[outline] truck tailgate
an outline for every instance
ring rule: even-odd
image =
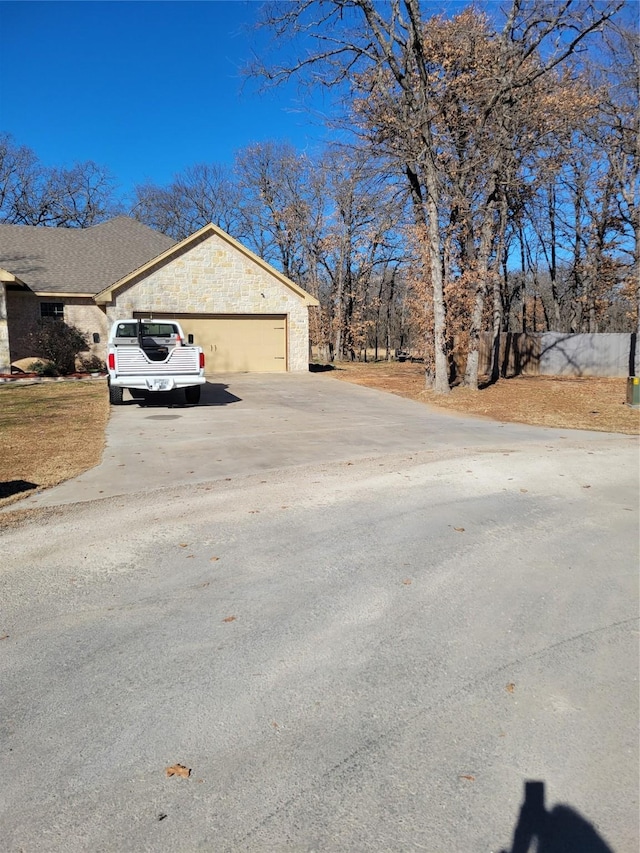
[[[165,361],[153,361],[147,358],[144,352],[136,347],[116,347],[115,352],[115,373],[131,376],[153,375],[157,376],[172,375],[198,374],[200,369],[199,356],[199,350],[188,347],[177,347],[172,350]]]

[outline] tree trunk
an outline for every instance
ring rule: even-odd
[[[519,225],[519,232],[520,254],[522,280],[521,287],[522,309],[522,322],[521,329],[523,333],[528,332],[526,299],[526,263],[524,239],[524,235],[522,225]]]
[[[478,391],[479,367],[479,346],[483,320],[485,300],[488,288],[489,263],[495,202],[491,200],[487,205],[482,225],[476,270],[477,279],[474,304],[472,312],[467,359],[467,363],[464,380],[464,386]],[[494,195],[492,190],[490,196]]]
[[[502,282],[499,271],[504,252],[505,236],[508,212],[508,203],[505,195],[501,193],[499,209],[499,225],[492,286],[493,297],[492,326],[492,356],[491,383],[497,382],[500,376],[500,337],[503,325],[503,293],[501,285]]]
[[[390,361],[391,357],[391,312],[395,287],[395,277],[396,271],[394,268],[390,281],[388,293],[386,317],[386,361]]]
[[[578,177],[576,183],[574,202],[574,210],[575,222],[572,278],[573,282],[572,289],[572,297],[570,313],[569,331],[576,334],[580,329],[582,318],[579,304],[579,300],[583,284],[582,277],[582,248],[583,234],[582,221],[583,195],[584,191],[582,178]]]
[[[640,342],[640,221],[637,219],[634,225],[634,236],[635,240],[634,249],[634,267],[636,286],[635,294],[636,296],[636,309],[637,315],[636,320],[637,324],[636,331]]]
[[[450,392],[446,346],[446,317],[441,252],[441,240],[438,217],[438,191],[437,176],[433,167],[429,164],[426,170],[428,225],[428,245],[433,298],[433,330],[434,364],[435,371],[433,377],[426,376],[426,384],[439,394],[446,394]]]
[[[486,289],[486,278],[487,270],[482,271],[479,266],[477,271],[478,279],[476,287],[474,305],[471,318],[471,327],[469,335],[469,342],[466,367],[463,385],[474,390],[478,390],[479,364],[479,348]]]
[[[554,331],[561,331],[561,325],[560,306],[559,301],[557,279],[557,248],[556,225],[556,199],[555,188],[552,184],[549,191],[548,204],[549,202],[550,232],[550,254],[551,258],[549,268],[550,280],[554,314]]]

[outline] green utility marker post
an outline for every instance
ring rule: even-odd
[[[640,377],[632,376],[627,379],[627,396],[626,400],[627,404],[633,408],[640,408]]]

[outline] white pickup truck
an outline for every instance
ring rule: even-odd
[[[107,351],[109,398],[111,405],[122,404],[124,389],[129,389],[133,397],[142,397],[152,393],[184,388],[186,403],[197,404],[200,399],[201,385],[205,383],[204,368],[204,353],[200,347],[186,344],[183,332],[176,320],[124,319],[115,322],[111,327]]]

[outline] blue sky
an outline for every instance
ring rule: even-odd
[[[257,81],[245,80],[240,72],[254,53],[263,54],[269,34],[253,29],[261,8],[261,0],[234,0],[110,2],[33,2],[0,2],[1,63],[0,74],[0,131],[9,131],[18,143],[31,147],[46,166],[69,166],[74,162],[90,160],[109,168],[119,182],[121,194],[128,194],[136,182],[168,183],[175,174],[199,162],[231,164],[235,152],[253,142],[270,139],[289,141],[301,150],[314,151],[329,135],[322,122],[323,112],[331,110],[320,91],[314,94],[313,109],[307,107],[296,83],[260,93]],[[432,11],[459,11],[467,0],[432,0],[424,5]],[[481,7],[490,10],[496,7],[496,0],[484,0]],[[638,4],[630,1],[625,13],[633,16]]]
[[[313,113],[306,109],[295,83],[266,93],[259,92],[257,82],[243,80],[241,70],[254,51],[262,51],[266,36],[252,30],[261,6],[260,2],[225,0],[202,2],[23,2],[0,2],[0,29],[3,41],[0,78],[0,130],[11,132],[17,143],[31,147],[45,165],[60,166],[90,159],[111,169],[124,193],[147,179],[163,185],[184,168],[199,162],[232,163],[234,152],[253,142],[266,139],[286,140],[303,150],[320,146],[326,132],[316,111],[324,108],[318,95]]]

